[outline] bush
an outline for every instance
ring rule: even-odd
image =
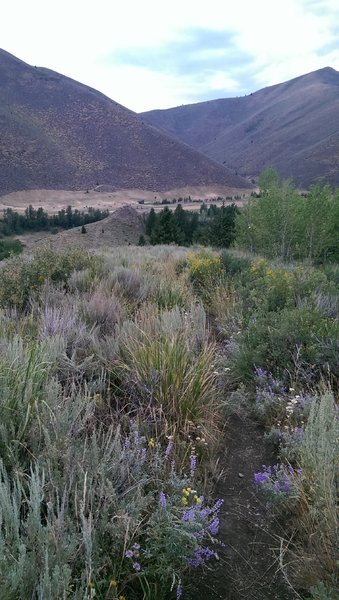
[[[46,281],[66,283],[72,272],[78,270],[83,269],[94,264],[96,259],[91,257],[85,251],[78,249],[68,249],[58,253],[48,248],[42,248],[34,255],[33,259],[22,259],[18,257],[11,259],[4,267],[1,272],[2,280],[2,285],[0,289],[0,306],[9,306],[16,307],[20,309],[27,307],[30,296],[39,292]]]
[[[252,263],[251,259],[247,257],[241,256],[229,251],[223,250],[221,253],[221,263],[226,272],[226,274],[232,277],[244,271],[248,271]]]
[[[311,385],[318,381],[322,375],[326,376],[337,369],[337,354],[336,347],[332,344],[338,339],[339,331],[339,326],[338,322],[326,319],[317,310],[309,308],[285,308],[278,312],[272,312],[252,318],[247,328],[239,337],[239,345],[235,357],[235,368],[238,376],[247,380],[252,379],[255,367],[259,365],[288,384],[299,381],[306,385]]]
[[[308,420],[300,447],[299,462],[303,472],[303,493],[300,506],[293,525],[297,530],[295,553],[295,571],[294,576],[298,584],[308,588],[316,586],[319,592],[328,588],[330,592],[334,583],[333,576],[337,568],[337,545],[338,535],[337,502],[339,486],[337,467],[339,459],[338,446],[339,424],[337,407],[332,393],[328,391],[319,397],[313,397]],[[317,585],[319,581],[324,583]]]
[[[7,258],[13,254],[20,254],[23,250],[23,244],[18,240],[0,240],[0,261],[1,261],[6,258]]]

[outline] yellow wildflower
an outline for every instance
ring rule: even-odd
[[[148,443],[148,447],[150,448],[154,448],[156,444],[156,442],[154,438],[150,438]]]
[[[117,586],[117,581],[114,579],[113,578],[110,582],[110,587],[112,588],[116,588]]]
[[[126,600],[126,597],[122,595],[121,594],[118,598],[118,600]]]
[[[187,506],[188,502],[186,497],[184,495],[181,500],[182,504],[182,505]]]

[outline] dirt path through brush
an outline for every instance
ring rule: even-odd
[[[218,551],[219,559],[218,564],[198,577],[189,596],[193,600],[291,600],[297,597],[284,581],[273,549],[279,547],[279,542],[275,534],[279,535],[279,525],[273,521],[268,509],[253,485],[253,474],[261,469],[262,464],[272,464],[274,458],[265,446],[261,429],[248,415],[232,415],[226,428],[224,464],[225,472],[216,489],[216,497],[225,499],[220,514],[220,532],[219,539],[226,545]]]

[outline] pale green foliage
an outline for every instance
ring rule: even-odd
[[[339,228],[339,195],[333,193],[329,187],[314,187],[307,196],[301,196],[289,181],[280,182],[272,170],[264,173],[260,179],[261,193],[259,198],[251,198],[236,219],[236,240],[238,245],[253,252],[285,261],[295,259],[324,260],[328,258],[338,258]]]
[[[303,475],[303,494],[297,521],[298,536],[296,544],[295,557],[296,568],[298,579],[308,587],[315,586],[319,580],[325,582],[318,586],[318,596],[314,587],[314,598],[331,598],[331,591],[333,583],[333,575],[336,571],[337,564],[338,520],[338,509],[337,502],[339,487],[338,473],[339,465],[339,425],[338,412],[333,394],[327,391],[319,397],[314,397],[311,404],[308,419],[299,449],[299,460]],[[328,584],[329,595],[325,596]]]

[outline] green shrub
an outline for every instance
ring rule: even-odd
[[[10,260],[1,271],[2,285],[0,289],[0,306],[12,306],[22,309],[26,307],[30,296],[36,294],[48,280],[55,282],[66,283],[68,279],[73,271],[80,270],[95,264],[96,259],[91,257],[88,253],[80,249],[68,249],[58,253],[48,248],[41,248],[34,256],[31,260],[27,259],[22,259],[17,257]]]
[[[339,331],[338,321],[326,319],[319,311],[309,308],[285,308],[278,312],[272,312],[252,318],[243,333],[239,336],[238,347],[235,358],[235,368],[238,376],[247,380],[252,379],[255,367],[259,366],[286,382],[293,382],[297,380],[309,385],[319,380],[322,375],[326,376],[337,369],[337,348],[332,344],[338,339]]]
[[[18,240],[0,240],[0,261],[1,261],[6,258],[7,258],[13,254],[20,254],[23,250],[23,244]]]
[[[244,256],[240,256],[231,251],[223,250],[221,253],[221,262],[222,266],[225,270],[227,275],[233,276],[243,272],[249,271],[252,261],[250,258]]]

